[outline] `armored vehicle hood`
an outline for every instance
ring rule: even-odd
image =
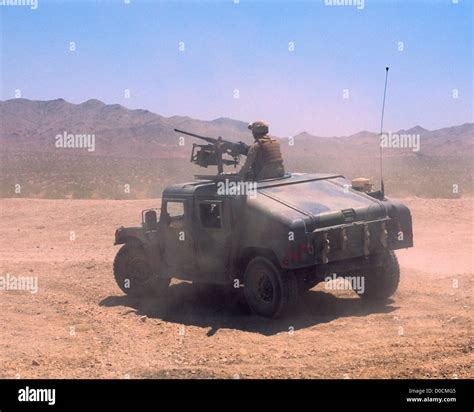
[[[312,231],[316,229],[359,221],[371,221],[387,217],[387,212],[382,202],[369,196],[364,193],[356,191],[351,188],[350,182],[340,175],[314,174],[294,174],[286,179],[278,179],[258,183],[258,196],[254,199],[249,199],[246,204],[257,209],[266,210],[276,217],[282,219],[290,226],[298,220],[303,220],[307,231]]]

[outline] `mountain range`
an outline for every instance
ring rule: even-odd
[[[117,104],[109,105],[95,99],[88,100],[80,104],[73,104],[61,99],[46,101],[38,101],[23,99],[0,101],[0,142],[4,150],[13,151],[58,152],[54,138],[59,134],[94,134],[96,143],[94,152],[88,152],[92,155],[127,157],[185,157],[189,156],[188,142],[201,142],[193,138],[184,137],[184,146],[180,145],[179,135],[172,130],[176,128],[211,137],[221,136],[226,139],[235,141],[240,140],[248,142],[252,141],[246,122],[222,117],[211,121],[204,121],[182,116],[165,117],[146,110],[131,110]],[[291,141],[286,137],[280,137],[285,153],[297,155],[316,152],[320,155],[337,155],[343,153],[353,153],[354,155],[375,154],[379,151],[379,134],[367,131],[363,131],[349,136],[336,137],[321,137],[302,132],[292,137]],[[416,154],[443,156],[465,156],[467,152],[472,154],[474,139],[474,122],[431,131],[420,126],[394,131],[395,134],[420,135],[420,147]],[[393,150],[385,150],[387,156],[414,153],[413,148]],[[76,149],[61,149],[72,154],[79,153]]]
[[[192,143],[205,143],[197,139],[175,133],[176,128],[211,137],[221,137],[234,141],[240,140],[249,143],[253,140],[245,122],[224,117],[209,121],[199,120],[183,116],[165,117],[146,110],[131,110],[117,104],[108,105],[98,100],[92,99],[80,104],[73,104],[61,99],[42,101],[14,99],[0,102],[0,197],[73,198],[111,198],[120,199],[160,197],[162,190],[167,184],[191,180],[194,174],[214,174],[214,168],[203,170],[189,162]],[[458,197],[465,193],[472,193],[474,123],[459,125],[430,131],[420,126],[399,130],[390,136],[404,135],[418,139],[419,147],[388,147],[383,150],[384,183],[389,194],[399,196]],[[292,137],[279,136],[286,170],[296,172],[320,172],[341,174],[349,178],[364,176],[376,183],[380,180],[379,153],[379,133],[364,131],[348,136],[320,137],[303,131]],[[57,147],[58,137],[65,134],[94,135],[94,149]]]

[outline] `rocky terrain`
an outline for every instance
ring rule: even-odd
[[[249,315],[244,307],[231,307],[226,302],[224,290],[187,283],[174,282],[162,300],[137,300],[126,297],[114,283],[111,263],[119,246],[112,246],[116,226],[137,224],[141,209],[159,205],[159,199],[130,201],[82,200],[2,199],[0,245],[2,252],[2,275],[38,277],[37,294],[26,291],[0,291],[0,348],[0,378],[51,378],[271,378],[473,378],[473,288],[472,198],[454,199],[430,199],[408,198],[403,200],[413,212],[415,248],[397,252],[402,269],[400,289],[388,303],[379,305],[366,305],[353,291],[329,290],[322,284],[303,295],[294,314],[280,320],[269,320]]]

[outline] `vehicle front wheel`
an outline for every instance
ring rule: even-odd
[[[398,288],[400,277],[400,270],[397,258],[393,251],[388,251],[381,258],[381,265],[374,266],[370,273],[365,276],[364,292],[360,296],[365,299],[374,301],[375,300],[383,300],[388,298],[394,294]]]
[[[148,295],[155,295],[163,292],[168,286],[171,280],[167,279],[157,278],[153,273],[142,245],[137,242],[124,244],[117,254],[114,261],[113,267],[115,279],[120,289],[128,295],[136,297]]]
[[[256,257],[249,262],[246,269],[244,277],[244,294],[247,301],[248,305],[253,312],[261,316],[273,318],[277,318],[288,312],[296,303],[298,295],[297,282],[293,273],[289,272],[284,272],[268,259],[263,257]]]

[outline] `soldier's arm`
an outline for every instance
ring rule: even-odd
[[[239,172],[239,176],[244,177],[246,176],[255,160],[257,154],[258,146],[257,144],[252,144],[249,149],[248,153],[247,154],[246,160],[244,164],[241,168]]]

